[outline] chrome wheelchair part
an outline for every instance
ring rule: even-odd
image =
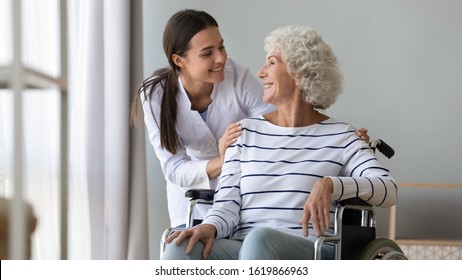
[[[174,230],[173,228],[168,228],[162,233],[161,237],[160,246],[160,259],[162,259],[163,254],[165,250],[165,245],[166,247],[165,241],[168,237]]]
[[[187,211],[186,228],[188,228],[192,227],[196,224],[194,218],[194,208],[195,210],[197,204],[211,205],[213,202],[213,197],[215,192],[214,190],[206,189],[191,189],[187,191],[186,190],[185,197],[191,198],[190,199]]]

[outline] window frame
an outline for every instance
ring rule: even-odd
[[[68,88],[67,84],[68,72],[68,8],[67,0],[56,0],[59,7],[59,23],[60,73],[59,77],[53,77],[46,73],[25,66],[22,60],[22,1],[11,0],[12,17],[13,57],[10,65],[0,66],[0,89],[11,89],[13,93],[13,154],[12,163],[13,191],[12,204],[9,218],[11,222],[9,232],[9,259],[26,259],[26,238],[25,229],[26,225],[25,208],[23,202],[23,191],[22,187],[23,169],[23,140],[21,136],[23,128],[23,120],[22,95],[26,89],[57,89],[60,94],[59,116],[61,120],[59,130],[60,176],[59,180],[60,188],[59,203],[60,213],[60,259],[67,259],[68,237],[68,149],[69,142],[68,135]]]

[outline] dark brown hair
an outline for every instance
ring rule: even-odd
[[[160,130],[160,143],[162,148],[175,155],[179,140],[176,130],[177,110],[176,95],[178,91],[178,78],[179,68],[173,61],[172,56],[175,54],[184,57],[190,48],[190,41],[195,34],[211,26],[218,26],[217,21],[211,16],[207,12],[188,9],[178,12],[171,16],[165,27],[163,35],[163,47],[170,66],[156,70],[152,76],[144,81],[138,89],[131,105],[131,118],[132,122],[136,119],[138,102],[140,102],[140,95],[144,93],[145,100],[149,100],[155,89],[159,86],[163,89],[158,93],[162,94],[160,121],[157,121],[154,115],[153,116]]]

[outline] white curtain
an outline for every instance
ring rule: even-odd
[[[142,79],[141,0],[82,0],[70,2],[70,10],[80,14],[79,18],[74,18],[75,30],[76,45],[70,47],[70,129],[69,244],[69,259],[148,259],[147,192],[146,188],[144,131],[142,126],[131,127],[129,121],[129,109],[131,99]]]

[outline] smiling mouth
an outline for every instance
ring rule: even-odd
[[[274,86],[274,83],[265,83],[264,86],[265,89],[272,88],[270,87]]]
[[[223,67],[219,67],[221,68],[212,69],[209,71],[214,72],[221,72],[223,69]]]

